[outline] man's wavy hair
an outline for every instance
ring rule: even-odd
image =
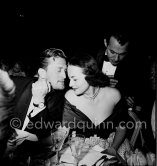
[[[88,83],[90,86],[99,87],[104,87],[109,85],[109,80],[108,76],[103,74],[99,69],[96,61],[92,56],[87,53],[81,52],[77,52],[73,57],[69,60],[68,64],[71,65],[79,67],[83,69],[83,74],[87,75],[86,76],[85,78]]]
[[[41,56],[40,59],[40,66],[45,69],[45,67],[46,69],[49,63],[49,60],[52,56],[54,61],[55,61],[55,58],[61,57],[59,58],[67,59],[67,58],[65,54],[61,49],[55,48],[50,48],[48,49],[47,49],[43,51]]]
[[[111,32],[105,35],[107,36],[105,37],[108,45],[109,43],[109,41],[111,37],[114,37],[122,46],[126,44],[126,43],[131,41],[131,38],[129,32],[123,31],[113,31]]]
[[[132,46],[134,45],[130,44],[131,42],[132,44],[132,40],[130,35],[129,32],[124,31],[120,30],[122,31],[112,30],[114,31],[108,32],[109,33],[105,34],[104,39],[106,39],[107,45],[109,45],[109,40],[110,42],[111,37],[114,37],[118,42],[121,46],[123,46],[127,43],[129,43],[129,44],[127,48],[127,52],[130,54],[131,54],[130,51],[132,50]],[[105,55],[106,47],[105,45],[105,48],[104,48],[97,53],[97,57],[96,58],[98,65],[99,69],[102,70],[103,65],[103,61],[108,59]],[[129,57],[128,55],[127,57]]]

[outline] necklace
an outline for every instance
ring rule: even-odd
[[[98,94],[100,90],[100,88],[98,87],[95,92],[92,96],[90,96],[86,94],[83,95],[90,100],[94,100]]]

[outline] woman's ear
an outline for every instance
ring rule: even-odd
[[[39,68],[38,70],[39,80],[41,78],[42,79],[46,79],[46,70],[42,68]]]

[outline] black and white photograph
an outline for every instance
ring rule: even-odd
[[[25,3],[21,1],[2,6],[1,17],[1,45],[0,70],[0,165],[9,166],[156,166],[156,91],[156,57],[155,16],[153,7],[127,3],[125,6],[117,5],[113,2],[104,4],[91,2],[52,2]]]

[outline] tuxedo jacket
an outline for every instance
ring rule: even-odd
[[[115,73],[114,78],[118,80],[118,85],[117,83],[116,88],[120,90],[121,94],[124,96],[134,96],[135,98],[135,102],[140,105],[144,105],[143,104],[145,100],[145,95],[144,97],[143,92],[144,90],[147,94],[149,84],[148,79],[148,71],[149,71],[147,58],[143,57],[141,59],[139,54],[135,58],[135,54],[133,58],[133,55],[130,55],[123,60],[123,61],[118,64]],[[105,54],[105,49],[102,49],[98,52],[97,57],[97,62],[100,70],[102,70],[104,60],[105,61],[109,61],[106,55]]]
[[[50,135],[51,130],[55,129],[61,124],[62,118],[62,114],[64,102],[64,94],[65,92],[61,90],[56,90],[47,94],[45,98],[45,104],[46,108],[30,119],[30,121],[25,130],[33,134],[36,134],[39,139],[45,138],[46,137]],[[23,124],[26,116],[27,116],[27,112],[31,101],[32,95],[32,83],[36,81],[36,78],[18,77],[12,77],[13,80],[16,86],[16,96],[15,103],[16,101],[14,115],[17,120],[17,124],[16,124],[19,129],[22,129]]]

